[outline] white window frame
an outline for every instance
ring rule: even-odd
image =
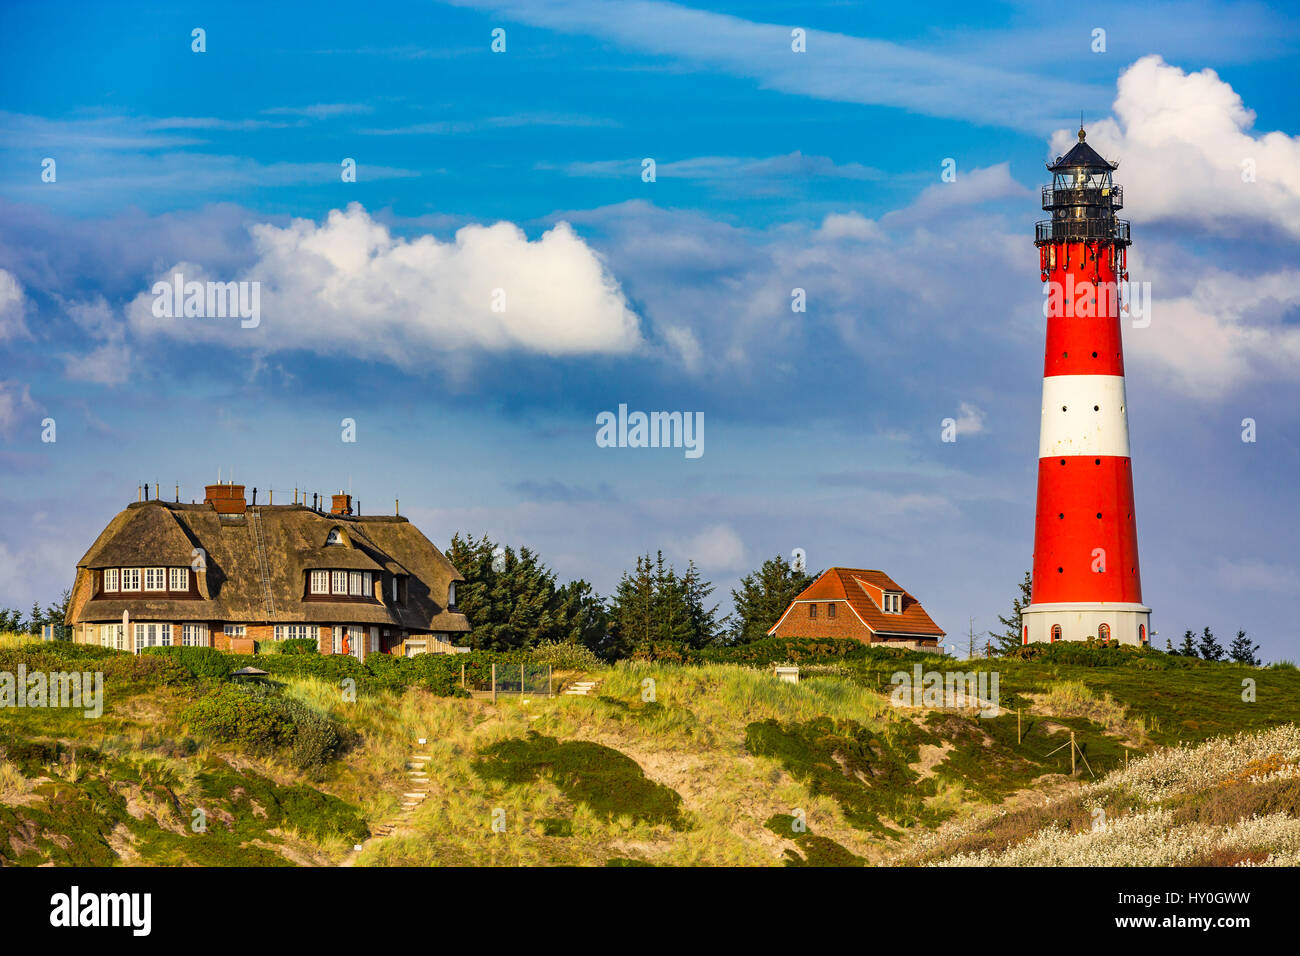
[[[141,568],[123,568],[122,572],[121,591],[140,591],[141,578]]]
[[[146,647],[167,646],[171,644],[171,625],[154,622],[137,623],[135,624],[134,643],[134,649],[137,654]]]
[[[363,586],[364,596],[370,599],[374,599],[374,591],[373,572],[363,572]]]
[[[332,627],[332,633],[331,654],[342,654],[342,640],[344,629],[340,626],[336,625]]]
[[[182,625],[182,646],[205,647],[211,647],[208,625],[201,623],[187,623]]]
[[[331,593],[338,595],[347,595],[348,576],[347,572],[343,571],[333,571],[331,574]]]
[[[329,594],[330,590],[330,575],[328,571],[322,570],[311,570],[310,575],[309,588],[311,594],[315,595],[322,594]]]
[[[125,627],[119,623],[100,625],[101,644],[105,647],[118,650],[125,650]]]
[[[353,571],[349,573],[349,594],[359,596],[363,594],[363,584],[362,573],[359,571]]]
[[[448,607],[456,607],[456,581],[449,582],[448,601]]]
[[[896,614],[901,614],[901,610],[902,596],[900,592],[883,592],[884,606],[882,609],[885,613]]]
[[[395,605],[398,599],[397,597],[398,591],[397,580],[397,576],[393,574],[392,581],[392,601]]]
[[[180,592],[188,592],[189,588],[189,569],[186,567],[173,567],[168,569],[168,590]]]
[[[223,635],[225,636],[242,638],[246,636],[246,625],[237,625],[227,624],[223,626]]]
[[[118,592],[120,581],[120,569],[114,568],[103,570],[103,591],[108,592]]]
[[[289,639],[306,639],[319,640],[318,626],[302,624],[294,624],[290,625],[274,625],[274,640],[279,641]]]
[[[143,590],[149,592],[166,591],[167,579],[166,568],[158,567],[149,567],[143,569],[144,573],[144,585]]]

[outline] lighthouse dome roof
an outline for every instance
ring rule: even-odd
[[[1057,158],[1055,162],[1048,164],[1047,168],[1053,172],[1061,170],[1075,168],[1112,170],[1117,168],[1118,164],[1106,160],[1085,142],[1085,130],[1079,129],[1079,142],[1074,146],[1063,156]]]

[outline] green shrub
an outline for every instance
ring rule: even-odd
[[[280,654],[290,655],[319,654],[319,649],[318,643],[310,638],[291,638],[276,642],[270,642],[277,646]]]
[[[294,731],[292,720],[283,706],[276,706],[262,694],[251,692],[249,687],[223,683],[188,706],[180,715],[182,722],[195,733],[222,742],[237,742],[254,751],[266,751],[292,742]]]
[[[793,638],[773,637],[745,644],[706,648],[696,653],[701,661],[712,663],[733,663],[751,665],[766,665],[782,663],[809,663],[867,658],[876,649],[852,638]],[[884,648],[879,650],[891,651],[896,649]]]
[[[583,645],[570,642],[550,642],[537,645],[531,652],[534,661],[539,664],[547,664],[556,669],[595,670],[605,666],[592,650]]]
[[[181,715],[182,721],[195,733],[226,743],[238,743],[254,752],[285,751],[290,762],[299,770],[316,771],[343,750],[344,735],[329,717],[292,698],[285,698],[277,686],[255,683],[222,684],[192,704]]]
[[[236,664],[236,656],[211,647],[163,646],[143,649],[142,655],[153,655],[170,657],[176,660],[194,677],[205,678],[224,679],[241,665]]]

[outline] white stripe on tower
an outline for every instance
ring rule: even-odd
[[[1069,374],[1044,377],[1039,457],[1089,455],[1129,458],[1130,454],[1126,410],[1125,381],[1123,376]]]

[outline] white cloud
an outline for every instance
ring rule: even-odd
[[[1161,221],[1193,223],[1208,232],[1227,235],[1246,234],[1263,223],[1300,238],[1300,138],[1277,132],[1253,135],[1255,113],[1244,105],[1240,95],[1210,68],[1189,74],[1154,55],[1137,61],[1121,74],[1113,107],[1115,117],[1088,128],[1088,140],[1105,158],[1122,163],[1115,176],[1126,188],[1126,210],[1139,225]],[[1075,141],[1075,131],[1059,130],[1052,137],[1053,156],[1065,152]],[[1253,162],[1254,182],[1243,181],[1243,168]]]
[[[492,14],[555,30],[594,35],[627,49],[672,58],[695,69],[708,69],[752,79],[762,88],[834,101],[890,106],[924,114],[1007,127],[1046,129],[1047,118],[1067,114],[1075,103],[1095,101],[1096,89],[1085,84],[1008,69],[1001,65],[983,65],[957,56],[911,48],[883,40],[806,28],[806,53],[792,53],[792,24],[762,23],[657,0],[610,0],[600,3],[558,0],[538,4],[504,0],[453,0],[465,6],[489,9]]]
[[[136,332],[224,342],[254,349],[297,349],[386,360],[408,368],[437,361],[445,352],[520,350],[554,356],[629,353],[641,345],[638,319],[602,259],[563,221],[531,242],[519,227],[507,222],[465,226],[448,243],[426,234],[410,240],[395,237],[355,202],[344,211],[332,210],[324,224],[299,219],[284,228],[262,223],[250,228],[258,260],[239,276],[208,276],[200,265],[182,262],[157,277],[165,281],[178,270],[190,281],[255,281],[261,283],[261,324],[244,330],[235,319],[155,318],[151,292],[141,292],[127,307],[131,326]],[[504,311],[493,310],[503,300]]]
[[[856,212],[850,212],[845,214],[831,213],[825,216],[821,226],[815,234],[818,239],[832,241],[843,239],[865,241],[885,238],[884,234],[877,223]]]
[[[31,397],[29,385],[10,380],[0,382],[0,434],[7,438],[12,438],[19,424],[24,417],[35,414],[38,407]]]
[[[745,551],[743,542],[734,529],[727,525],[715,524],[703,529],[697,534],[674,545],[673,552],[683,563],[692,560],[700,567],[714,573],[739,570],[745,568]]]
[[[13,275],[4,269],[0,269],[0,341],[11,338],[24,337],[28,334],[24,321],[26,297],[22,286]]]
[[[1212,400],[1251,378],[1295,380],[1300,369],[1300,327],[1285,322],[1287,313],[1300,307],[1300,270],[1289,269],[1249,276],[1234,274],[1184,254],[1167,263],[1148,265],[1146,256],[1134,256],[1132,274],[1152,283],[1151,324],[1145,328],[1125,328],[1126,352],[1169,386],[1186,394]]]
[[[985,413],[977,407],[967,402],[961,402],[959,408],[959,415],[955,421],[957,435],[975,435],[984,431],[984,425]]]
[[[64,355],[66,377],[71,380],[112,386],[124,383],[128,378],[128,367],[130,360],[130,351],[123,343],[109,343],[98,346],[85,355]]]

